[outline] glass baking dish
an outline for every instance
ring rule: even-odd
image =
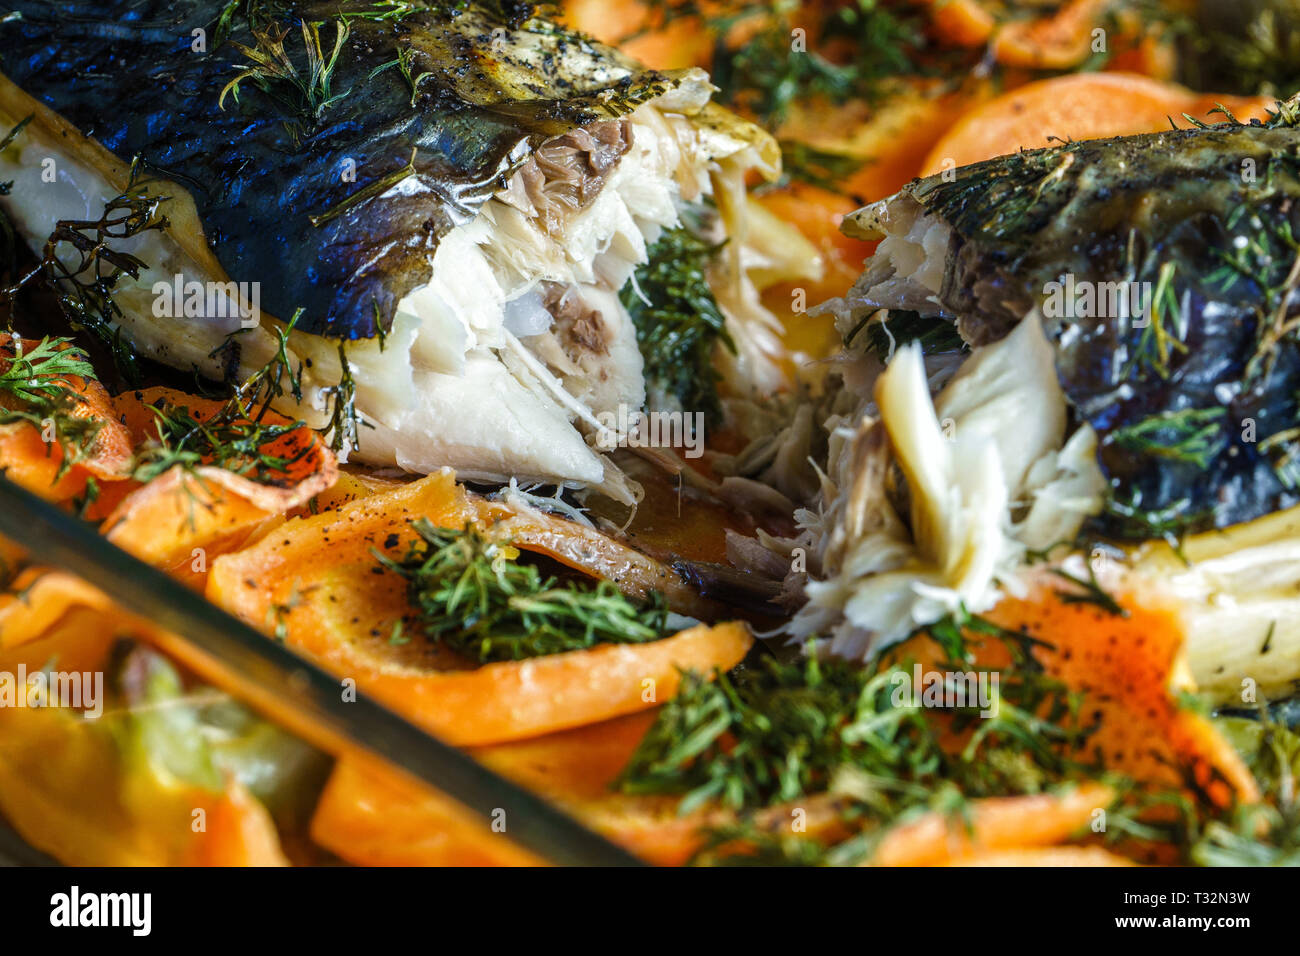
[[[358,691],[345,701],[338,679],[244,624],[174,579],[110,543],[85,524],[0,475],[0,534],[41,565],[62,569],[116,601],[122,609],[157,626],[166,639],[158,649],[202,679],[235,697],[239,702],[331,756],[346,754],[381,760],[408,777],[437,789],[483,821],[505,808],[510,820],[509,840],[547,862],[574,865],[639,865],[638,859],[531,792],[487,769],[468,755],[440,741]],[[0,819],[0,862],[11,865],[47,865],[57,862]]]

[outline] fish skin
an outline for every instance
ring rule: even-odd
[[[1300,417],[1300,343],[1293,334],[1273,349],[1267,375],[1255,361],[1263,328],[1271,316],[1261,282],[1241,276],[1230,284],[1222,278],[1223,256],[1265,231],[1252,223],[1252,213],[1271,228],[1300,237],[1300,129],[1227,123],[1211,127],[1074,143],[1002,157],[911,183],[902,191],[952,228],[940,304],[945,313],[959,316],[964,337],[976,344],[997,340],[1047,297],[1047,284],[1070,275],[1096,284],[1127,279],[1157,286],[1162,265],[1175,263],[1171,288],[1186,327],[1163,361],[1152,361],[1150,330],[1117,317],[1067,316],[1043,320],[1055,350],[1059,382],[1079,418],[1091,424],[1101,438],[1098,460],[1112,490],[1107,510],[1092,522],[1095,532],[1122,538],[1152,538],[1221,528],[1300,504],[1300,489],[1288,469],[1297,441],[1279,437]],[[1161,415],[1221,411],[1206,434],[1212,452],[1202,461],[1133,447],[1120,431]],[[1271,250],[1269,287],[1291,268],[1297,251],[1280,241]],[[1254,177],[1242,176],[1249,159]],[[1165,432],[1166,447],[1179,436]]]
[[[429,280],[431,256],[445,233],[470,220],[516,168],[546,139],[598,120],[615,117],[672,85],[671,77],[642,69],[610,49],[527,16],[531,4],[497,3],[421,10],[395,22],[354,19],[333,76],[332,93],[350,91],[317,117],[293,116],[249,80],[218,110],[218,95],[248,59],[232,43],[256,44],[245,20],[237,16],[230,38],[216,47],[215,27],[224,5],[214,0],[105,0],[75,6],[43,0],[2,0],[0,10],[21,14],[0,26],[0,73],[126,161],[138,155],[150,173],[182,184],[194,197],[207,240],[231,280],[262,282],[262,309],[283,319],[302,309],[298,330],[349,341],[387,333],[401,297]],[[306,59],[298,18],[322,22],[321,43],[327,57],[333,45],[335,17],[377,4],[335,0],[331,2],[266,4],[290,30],[284,45],[301,73]],[[414,174],[378,196],[352,206],[317,226],[310,220],[405,167],[415,147]],[[412,90],[395,67],[370,76],[400,48],[410,50],[412,76],[428,72],[411,107]],[[192,52],[195,29],[206,30],[207,52]],[[356,162],[355,183],[341,178],[347,158]]]

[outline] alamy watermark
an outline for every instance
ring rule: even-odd
[[[260,282],[226,282],[187,280],[184,275],[177,273],[170,282],[161,280],[154,283],[151,290],[154,296],[152,312],[155,317],[220,319],[225,318],[239,318],[242,328],[254,328],[260,323]]]
[[[971,709],[978,708],[981,718],[997,717],[999,710],[999,694],[1000,674],[995,671],[925,671],[918,662],[910,675],[906,671],[898,670],[889,678],[892,685],[891,704],[897,708]]]
[[[597,446],[606,451],[616,448],[683,448],[683,458],[694,459],[703,455],[705,421],[703,412],[642,412],[621,404],[616,412],[610,411],[599,412],[595,417],[601,428],[596,437]]]
[[[0,671],[0,708],[30,708],[61,707],[81,710],[86,718],[97,718],[103,714],[104,692],[104,675],[102,671],[69,672],[40,670],[29,673],[25,664],[19,664],[16,672]]]
[[[1099,318],[1132,319],[1132,327],[1141,328],[1149,324],[1154,298],[1152,282],[1123,280],[1106,282],[1079,280],[1072,274],[1066,274],[1063,281],[1046,282],[1043,288],[1045,297],[1042,308],[1043,316],[1050,319],[1063,318]]]

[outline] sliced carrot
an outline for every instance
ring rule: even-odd
[[[1134,861],[1098,846],[1064,845],[1060,846],[992,851],[952,860],[948,865],[963,867],[1128,867],[1137,865]]]
[[[534,866],[544,862],[510,841],[508,807],[500,819],[506,830],[495,830],[476,815],[434,789],[420,785],[382,765],[360,759],[339,759],[318,803],[311,824],[311,837],[316,843],[352,863],[367,866]]]
[[[1066,70],[1085,61],[1092,51],[1094,33],[1111,0],[1069,0],[1053,17],[1012,21],[1001,26],[994,34],[992,48],[997,61],[1003,65],[1038,70]]]
[[[69,413],[73,417],[97,422],[98,428],[85,453],[65,469],[63,446],[40,428],[26,421],[0,425],[0,468],[9,479],[51,501],[65,502],[85,493],[88,479],[109,483],[124,477],[131,460],[131,444],[128,432],[117,419],[111,400],[100,382],[75,376],[64,376],[53,380],[62,383],[74,397],[75,405]],[[0,333],[0,367],[9,368],[14,355],[13,336]],[[39,341],[22,339],[25,354],[40,346]],[[12,399],[0,404],[12,410],[22,410],[22,403]]]
[[[714,39],[699,16],[673,16],[659,29],[641,33],[641,25],[648,22],[652,4],[642,0],[567,0],[563,7],[563,18],[565,23],[606,43],[618,46],[623,53],[653,68],[670,69],[709,65]],[[706,0],[701,7],[706,14],[715,6]]]
[[[331,487],[338,477],[336,459],[314,431],[304,426],[260,447],[260,452],[291,462],[284,472],[275,474],[272,480],[255,480],[225,469],[205,464],[189,469],[177,465],[143,486],[137,485],[117,503],[104,522],[104,532],[109,540],[144,560],[199,585],[205,580],[209,562],[219,554],[242,546],[265,525]],[[158,436],[152,405],[186,409],[196,421],[204,422],[219,412],[224,404],[161,387],[120,395],[116,406],[137,443]],[[289,425],[291,420],[269,411],[265,420],[274,425]]]
[[[710,806],[680,815],[676,796],[637,796],[618,793],[611,787],[654,719],[654,713],[639,713],[532,739],[469,749],[469,753],[494,771],[539,794],[647,862],[667,866],[684,864],[702,846],[707,828],[735,821],[733,812]],[[357,760],[343,760],[317,809],[312,832],[318,841],[353,862],[433,865],[443,862],[514,863],[516,851],[447,798],[374,765],[359,773]],[[806,837],[828,843],[847,835],[834,800],[819,794],[800,801],[798,807],[779,806],[755,815],[755,825],[772,833],[790,827],[797,808]],[[375,775],[382,777],[382,787],[368,785]]]
[[[114,736],[97,721],[82,720],[56,708],[0,708],[0,811],[26,841],[64,863],[73,866],[256,865],[285,865],[277,833],[266,809],[232,779],[219,794],[188,785],[166,786],[153,775],[134,772],[124,766]]]
[[[24,570],[0,597],[0,670],[13,673],[20,664],[32,672],[51,664],[60,670],[91,671],[102,669],[114,641],[134,624],[131,618],[117,610],[107,597],[75,576],[62,571],[39,567]]]
[[[1043,847],[1062,843],[1087,827],[1095,811],[1108,808],[1115,797],[1110,788],[1097,784],[1087,783],[1065,793],[992,798],[973,801],[966,815],[928,813],[916,820],[894,827],[884,836],[869,861],[875,866],[914,866],[943,865],[977,853],[1032,847]]]
[[[1097,725],[1087,741],[1086,755],[1143,783],[1172,788],[1195,787],[1199,795],[1220,806],[1259,800],[1258,785],[1233,748],[1206,717],[1186,707],[1179,696],[1195,689],[1182,652],[1185,636],[1177,607],[1157,595],[1129,593],[1120,581],[1109,589],[1126,611],[1128,616],[1114,615],[1092,603],[1063,600],[1061,580],[1046,576],[1027,580],[1024,597],[1007,597],[984,615],[992,623],[1043,642],[1034,652],[1045,672],[1084,697],[1083,722]],[[977,667],[1004,668],[1009,655],[1000,640],[972,638]],[[911,654],[936,665],[942,658],[940,650],[923,635],[903,645],[897,653]]]
[[[288,866],[289,862],[284,855],[275,823],[266,807],[236,780],[230,780],[218,798],[207,807],[202,838],[194,839],[185,860],[185,865],[208,866]]]
[[[209,598],[267,633],[281,633],[290,644],[450,742],[466,745],[516,739],[592,722],[645,708],[672,696],[678,684],[678,669],[730,669],[744,656],[752,642],[745,624],[699,626],[662,640],[640,645],[607,645],[525,661],[495,663],[471,669],[465,660],[416,640],[396,645],[390,639],[410,611],[402,578],[379,570],[372,549],[400,555],[416,540],[408,521],[421,516],[445,528],[504,513],[502,507],[469,497],[447,470],[387,493],[360,499],[328,514],[293,521],[245,551],[217,558],[208,582]],[[575,546],[549,521],[530,516],[523,523],[504,518],[493,533],[589,566],[600,561],[576,552],[603,546],[584,529],[575,530]]]
[[[981,46],[988,42],[994,31],[996,24],[994,17],[976,0],[929,0],[931,8],[930,24],[936,39],[944,45],[962,47]]]
[[[931,149],[920,171],[923,176],[1028,148],[1051,146],[1052,138],[1082,140],[1167,130],[1171,121],[1187,127],[1183,113],[1213,123],[1210,111],[1221,103],[1243,120],[1265,117],[1271,102],[1262,97],[1236,97],[1195,93],[1189,89],[1134,74],[1114,73],[1088,73],[1057,77],[1030,83],[965,113]]]

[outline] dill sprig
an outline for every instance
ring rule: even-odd
[[[61,448],[62,456],[54,481],[61,479],[73,465],[90,456],[103,423],[95,418],[78,414],[85,402],[65,379],[69,376],[95,380],[95,373],[84,353],[70,345],[71,339],[46,337],[30,351],[24,352],[22,339],[11,335],[3,350],[11,362],[0,378],[0,425],[26,423],[46,435],[52,427],[52,446],[56,444]],[[18,408],[10,407],[14,403],[21,404]]]
[[[713,353],[719,342],[735,353],[735,344],[725,328],[725,321],[708,281],[709,264],[720,246],[708,243],[685,225],[665,230],[648,251],[648,261],[637,269],[634,280],[620,295],[631,316],[644,360],[647,382],[667,396],[675,398],[685,412],[702,411],[711,422],[722,416],[717,387],[720,377],[713,365]]]
[[[1131,424],[1116,428],[1107,438],[1108,442],[1143,454],[1185,463],[1204,470],[1228,445],[1224,429],[1227,420],[1224,408],[1206,409],[1185,409],[1158,413]]]
[[[1084,579],[1059,568],[1052,569],[1051,573],[1077,587],[1079,591],[1056,590],[1056,594],[1063,604],[1091,604],[1111,615],[1121,617],[1129,617],[1129,612],[1110,594],[1104,590],[1097,579],[1095,570],[1089,562],[1088,567],[1088,578]]]
[[[1077,722],[1077,700],[1020,653],[1021,666],[1000,673],[995,716],[981,718],[979,706],[946,708],[947,723],[934,720],[916,695],[900,696],[899,687],[912,685],[913,675],[901,667],[818,660],[815,655],[791,664],[771,658],[734,678],[715,670],[712,681],[693,673],[685,674],[677,695],[664,707],[615,785],[626,793],[681,795],[681,813],[713,801],[738,811],[749,811],[836,788],[848,777],[868,785],[855,788],[858,808],[878,822],[893,820],[912,807],[927,805],[946,780],[968,797],[1037,791],[1066,777],[1076,766],[1070,756],[1081,747],[1090,730]],[[972,730],[965,745],[956,751],[943,744],[946,732]]]
[[[824,149],[791,139],[782,139],[779,144],[781,148],[783,173],[788,179],[803,182],[831,192],[839,192],[840,184],[865,164],[864,159],[847,153]]]
[[[340,364],[340,379],[338,385],[325,387],[320,390],[330,412],[329,423],[320,431],[328,438],[331,450],[344,453],[360,448],[360,427],[374,427],[362,419],[356,407],[356,384],[342,341],[338,346],[338,356]]]
[[[228,404],[216,415],[205,420],[197,419],[188,407],[159,402],[153,406],[158,435],[137,461],[133,476],[137,481],[146,482],[178,464],[190,471],[201,465],[219,467],[263,484],[281,483],[289,469],[311,451],[311,442],[305,442],[289,457],[267,453],[266,447],[288,435],[307,427],[304,423],[272,424],[244,418],[242,406]]]
[[[132,478],[145,483],[178,465],[191,472],[203,464],[228,470],[264,484],[281,484],[290,468],[311,451],[311,441],[303,441],[292,456],[274,455],[264,449],[288,435],[308,427],[301,420],[284,424],[265,421],[274,400],[288,394],[301,401],[301,367],[293,369],[288,351],[288,339],[303,310],[298,310],[283,329],[275,329],[279,341],[275,356],[237,387],[218,412],[200,422],[187,406],[158,403],[153,406],[158,435],[137,452]]]
[[[9,366],[0,376],[0,391],[28,403],[34,403],[70,391],[65,379],[68,375],[95,380],[95,373],[85,354],[71,345],[72,339],[44,337],[31,351],[24,352],[21,339],[11,335],[6,349],[13,352]]]
[[[335,93],[332,89],[333,76],[342,49],[350,34],[350,28],[345,19],[336,19],[333,49],[326,55],[321,43],[320,24],[303,19],[300,25],[306,56],[305,68],[300,71],[285,48],[285,40],[290,31],[268,24],[253,29],[254,47],[235,41],[233,45],[251,62],[238,67],[241,72],[224,87],[219,95],[218,106],[223,109],[226,96],[231,95],[239,104],[241,83],[250,81],[288,111],[318,122],[325,110],[346,96],[351,90]]]
[[[41,276],[55,292],[60,309],[74,329],[88,331],[108,347],[121,374],[130,384],[138,383],[140,376],[134,353],[122,336],[118,323],[123,315],[112,295],[123,274],[137,280],[148,265],[136,257],[113,246],[148,231],[166,229],[169,221],[159,211],[167,196],[149,196],[147,184],[138,178],[138,162],[132,162],[126,191],[106,203],[101,217],[96,221],[59,220],[44,245],[39,263],[28,274],[15,277],[9,286],[0,291],[0,300],[12,301],[28,282]]]
[[[409,106],[414,107],[418,97],[420,84],[425,79],[435,75],[428,71],[413,75],[412,68],[413,53],[409,48],[403,47],[397,49],[395,58],[382,64],[371,71],[367,78],[369,80],[373,79],[379,74],[392,67],[396,66],[400,74],[411,91]]]
[[[809,15],[800,4],[730,0],[704,5],[695,0],[652,0],[643,30],[655,29],[674,19],[700,17],[705,29],[717,38],[710,73],[723,101],[746,108],[770,123],[780,122],[795,104],[821,99],[840,104],[851,99],[878,100],[898,77],[927,72],[922,60],[927,48],[924,35],[925,9],[914,5],[876,0],[850,0],[827,12],[813,30],[807,30]],[[806,29],[805,49],[796,49],[792,41],[794,29]],[[838,51],[834,59],[818,51],[833,49]],[[743,43],[730,37],[744,35]]]
[[[612,582],[603,580],[595,584],[559,583],[554,577],[544,577],[535,565],[518,563],[518,552],[508,544],[490,540],[469,524],[462,530],[438,528],[422,517],[409,523],[419,539],[400,560],[374,552],[382,567],[401,575],[408,583],[408,595],[416,613],[415,629],[427,638],[481,662],[516,660],[588,648],[598,643],[646,643],[666,636],[667,610],[663,597],[655,592],[644,607],[631,602]]]

